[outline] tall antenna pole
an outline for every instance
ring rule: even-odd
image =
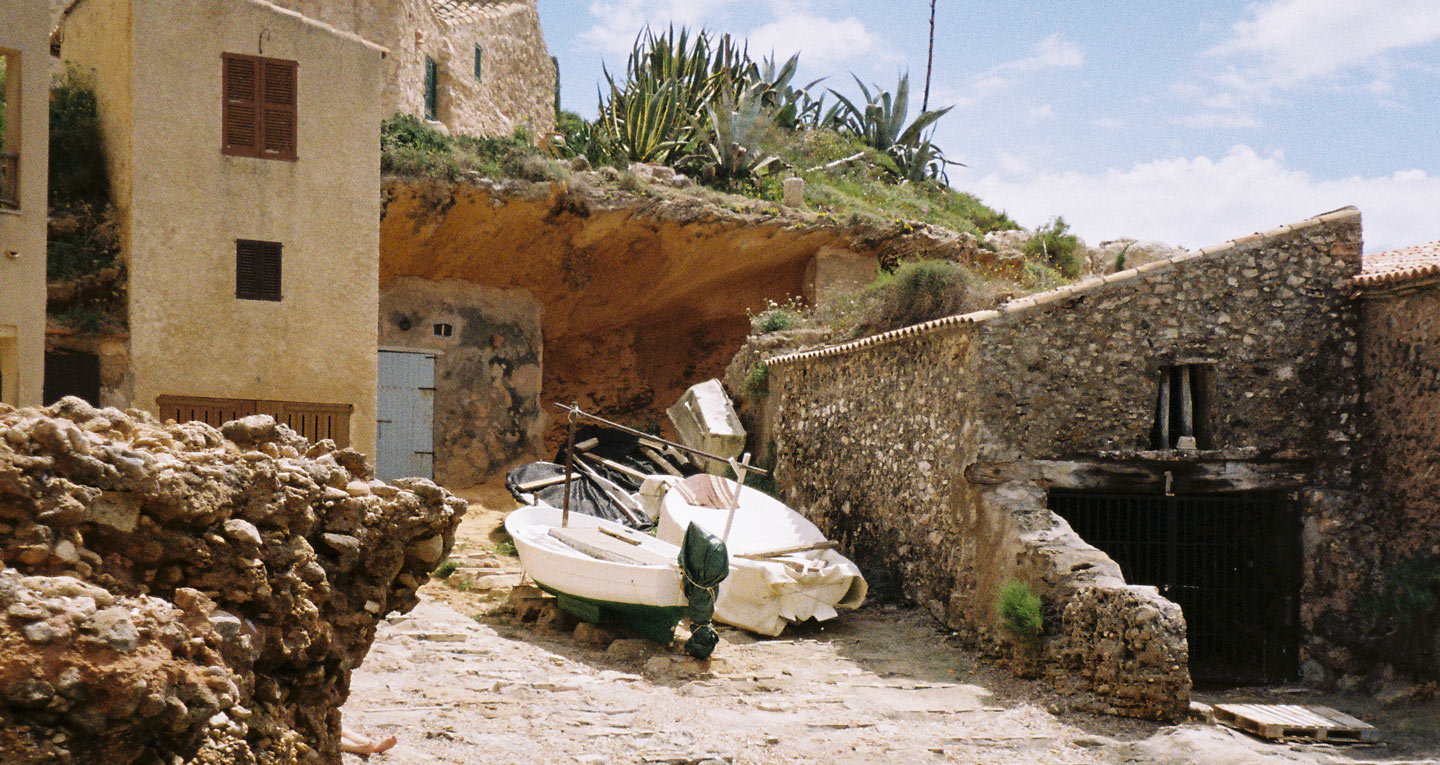
[[[929,35],[929,41],[926,73],[924,93],[921,112],[923,113],[928,110],[928,99],[930,91],[931,78],[931,74],[933,63],[933,55],[935,31],[935,12],[936,0],[930,0]]]

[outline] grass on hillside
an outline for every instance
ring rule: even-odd
[[[739,186],[740,195],[773,202],[782,201],[782,178],[795,173],[806,180],[805,197],[807,208],[842,223],[865,220],[877,223],[899,220],[916,220],[981,237],[986,232],[1020,227],[1003,212],[994,211],[973,196],[933,181],[895,183],[897,170],[889,157],[850,137],[826,128],[788,133],[777,131],[778,145],[766,147],[792,169],[765,176],[758,184]],[[544,181],[565,178],[569,170],[543,153],[523,130],[507,137],[450,136],[438,132],[414,116],[397,114],[382,123],[382,171],[390,176],[428,178],[452,182],[473,176]],[[829,170],[818,167],[861,152],[863,158]]]

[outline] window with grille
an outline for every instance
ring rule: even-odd
[[[425,60],[424,102],[425,120],[438,120],[438,74],[436,62],[428,56]]]
[[[482,78],[482,66],[483,52],[479,45],[474,47],[474,77],[479,82]]]
[[[297,159],[297,111],[298,65],[296,61],[227,53],[222,55],[222,153],[233,156],[292,161]]]
[[[1214,448],[1210,419],[1211,385],[1211,369],[1209,364],[1179,364],[1160,368],[1154,423],[1152,429],[1152,447],[1159,450],[1178,449],[1207,449]]]
[[[282,281],[282,243],[248,240],[236,240],[236,295],[237,299],[277,301],[282,299],[281,287]]]

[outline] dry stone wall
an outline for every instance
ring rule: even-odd
[[[1402,576],[1408,567],[1418,579],[1440,575],[1440,496],[1435,487],[1440,478],[1440,335],[1440,285],[1432,283],[1408,290],[1372,293],[1364,302],[1364,358],[1367,407],[1366,434],[1372,468],[1372,486],[1378,501],[1373,525],[1376,568],[1370,580],[1382,583]],[[1387,598],[1383,625],[1377,639],[1387,659],[1411,671],[1433,679],[1440,678],[1440,608],[1426,613],[1392,613]]]
[[[870,575],[891,573],[907,594],[942,615],[951,627],[995,649],[1028,673],[1043,674],[1090,705],[1123,714],[1172,719],[1182,713],[1189,693],[1184,620],[1178,608],[1150,588],[1124,584],[1113,561],[1079,539],[1045,504],[1052,488],[1096,488],[1106,475],[1193,476],[1191,490],[1280,489],[1301,506],[1308,529],[1325,531],[1342,524],[1355,505],[1359,315],[1349,297],[1349,280],[1360,268],[1359,212],[1347,209],[1281,229],[1010,303],[1000,310],[937,321],[835,348],[772,359],[769,366],[778,476],[787,498],[851,550]],[[1160,367],[1200,362],[1210,367],[1213,451],[1185,453],[1189,466],[1167,465],[1176,453],[1150,451]],[[1355,544],[1343,534],[1327,540],[1309,533],[1304,608],[1310,655],[1322,654],[1330,637],[1326,619],[1355,609],[1337,590],[1354,569]],[[1028,581],[1047,603],[1047,631],[1037,645],[1014,641],[997,628],[993,610],[997,588],[1009,577]],[[1157,460],[1173,470],[1134,470],[1134,463]]]
[[[229,423],[219,430],[197,422],[161,425],[145,412],[95,408],[70,397],[45,410],[0,408],[0,762],[180,762],[220,763],[339,762],[340,707],[348,693],[350,673],[363,659],[383,615],[415,606],[417,589],[450,548],[465,504],[427,481],[375,482],[359,453],[305,440],[263,415]]]

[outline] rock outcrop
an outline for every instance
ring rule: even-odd
[[[228,423],[218,430],[202,423],[160,425],[147,413],[93,408],[77,399],[66,399],[46,410],[0,408],[0,762],[168,762],[245,763],[339,762],[340,705],[347,697],[351,670],[363,660],[382,615],[415,606],[417,589],[449,550],[465,504],[430,482],[416,479],[387,484],[372,479],[362,454],[324,442],[314,445],[263,415]]]

